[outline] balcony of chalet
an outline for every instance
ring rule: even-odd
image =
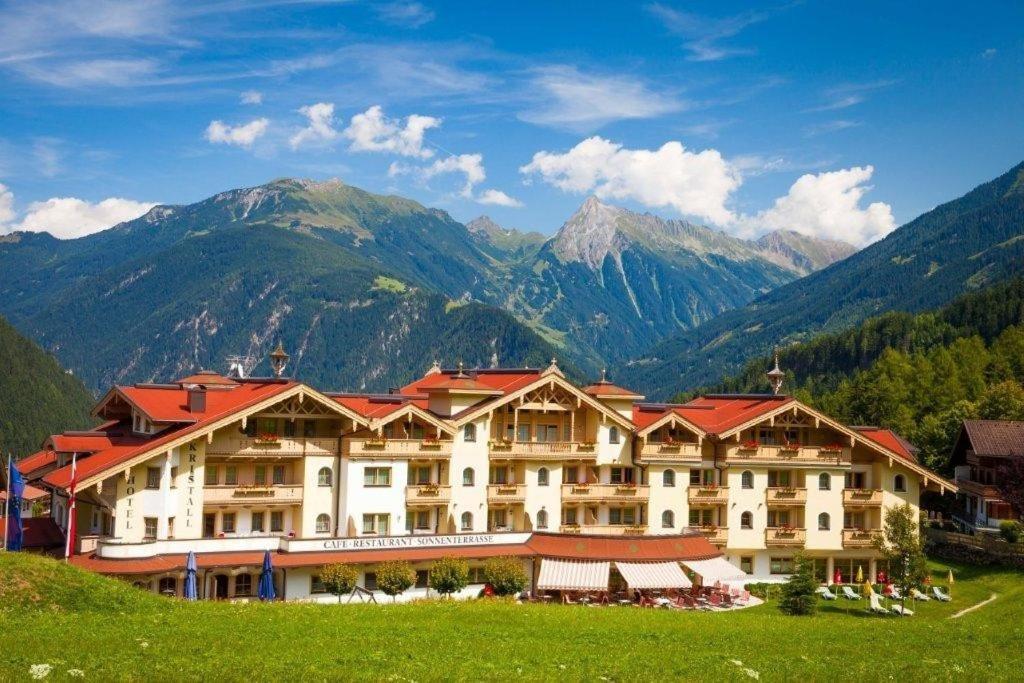
[[[876,540],[881,537],[881,530],[875,529],[854,529],[844,528],[842,531],[842,545],[844,549],[864,549],[875,548]]]
[[[415,438],[394,438],[367,436],[345,437],[342,442],[342,453],[345,457],[363,459],[383,458],[390,459],[399,458],[423,460],[448,459],[452,454],[452,441],[448,439],[440,439],[432,437]]]
[[[602,416],[594,409],[581,404],[576,396],[555,385],[539,388],[522,397],[519,401],[504,406],[494,413],[488,438],[488,447],[491,460],[528,460],[592,462],[596,460],[598,427]]]
[[[503,484],[489,484],[487,488],[487,500],[489,506],[514,505],[520,505],[525,503],[526,493],[526,484],[505,483]]]
[[[663,425],[641,438],[637,458],[640,462],[673,463],[698,463],[702,457],[702,447],[698,436],[672,418],[669,423]]]
[[[614,525],[607,524],[603,525],[599,524],[564,524],[559,527],[560,533],[571,534],[584,534],[627,536],[641,536],[646,534],[648,528],[646,524]]]
[[[206,456],[218,458],[256,458],[283,459],[317,455],[336,456],[339,452],[343,421],[338,415],[321,406],[302,401],[298,398],[293,398],[264,412],[251,416],[215,432],[206,447]]]
[[[768,527],[765,531],[765,541],[766,547],[772,548],[785,547],[803,547],[806,542],[806,529],[802,528],[784,527]]]
[[[701,535],[707,539],[710,543],[719,547],[724,547],[728,541],[728,528],[711,525],[706,526],[701,526],[687,527],[686,531],[692,533],[696,533]]]
[[[713,484],[707,484],[705,485],[692,485],[688,487],[687,497],[690,506],[700,506],[707,507],[711,506],[724,505],[728,502],[729,494],[729,488],[726,486],[720,486]]]
[[[451,485],[429,484],[406,485],[406,501],[407,507],[431,507],[440,505],[445,506],[449,504],[451,500]]]
[[[848,467],[852,461],[852,446],[849,436],[822,423],[819,418],[796,407],[790,411],[767,418],[758,424],[742,430],[737,435],[736,441],[726,447],[725,458],[727,463],[739,466],[746,464],[780,465],[787,467]]]
[[[847,488],[842,491],[844,508],[881,508],[883,499],[883,493],[881,489],[871,489]]]
[[[562,485],[561,495],[563,503],[617,503],[646,502],[649,497],[649,486],[632,484],[590,483],[567,483]]]
[[[779,487],[770,487],[766,489],[766,504],[770,506],[802,506],[806,504],[807,500],[807,489],[802,487],[783,486]]]
[[[264,434],[251,436],[243,435],[217,435],[211,443],[207,445],[206,455],[224,458],[268,458],[272,459],[299,458],[309,455],[337,456],[339,449],[339,437],[315,437],[281,436],[269,432]]]
[[[756,464],[790,466],[842,466],[851,464],[852,450],[848,447],[835,444],[811,446],[764,445],[755,440],[728,446],[724,455],[727,463],[738,466],[744,464]]]
[[[204,486],[203,491],[204,504],[208,506],[231,506],[235,505],[269,507],[284,505],[294,505],[301,504],[303,500],[303,486],[299,484],[246,484],[244,485],[222,485]]]

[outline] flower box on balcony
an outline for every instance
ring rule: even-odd
[[[743,442],[740,446],[739,451],[745,452],[756,451],[760,445],[758,441],[754,440],[749,440]]]
[[[489,447],[494,450],[510,450],[512,446],[512,441],[508,439],[501,439],[499,440],[493,440],[489,441]]]
[[[515,485],[499,485],[497,488],[497,493],[500,495],[514,495],[518,493],[518,487]]]
[[[580,483],[572,485],[571,492],[574,494],[588,494],[590,491],[590,485],[586,483]]]
[[[371,448],[384,448],[387,443],[387,439],[384,437],[372,437],[374,438],[369,438],[364,442],[366,447]]]
[[[418,488],[418,495],[425,496],[434,496],[438,495],[439,491],[439,486],[435,484],[428,484],[424,485],[420,485]]]
[[[843,446],[837,443],[833,443],[820,447],[820,452],[834,454],[843,452]]]
[[[265,433],[255,436],[255,442],[259,444],[275,444],[279,443],[279,439],[278,435],[271,433]]]
[[[421,449],[430,449],[432,450],[439,449],[441,445],[441,441],[436,437],[425,437],[422,441],[420,445]]]
[[[780,449],[783,452],[798,452],[800,448],[800,443],[786,442],[781,445]]]
[[[618,495],[635,495],[637,491],[637,488],[635,484],[620,484],[616,485],[615,492]]]

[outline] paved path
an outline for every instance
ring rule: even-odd
[[[980,608],[994,601],[998,596],[994,592],[989,598],[979,603],[964,609],[950,616],[950,618],[954,619],[962,616]]]

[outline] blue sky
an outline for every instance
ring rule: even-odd
[[[372,191],[408,196],[467,220],[485,212],[504,225],[553,233],[589,193],[624,206],[670,217],[682,216],[746,237],[781,226],[861,244],[1005,171],[1024,158],[1024,7],[1016,3],[930,3],[926,12],[917,4],[803,2],[764,4],[709,2],[614,3],[308,2],[289,0],[192,2],[78,0],[0,5],[0,230],[47,229],[63,237],[84,234],[143,211],[152,202],[183,203],[283,176],[340,179]]]

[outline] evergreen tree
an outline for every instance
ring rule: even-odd
[[[817,608],[817,595],[818,583],[814,575],[813,560],[801,552],[793,557],[794,571],[782,588],[782,596],[779,607],[784,613],[792,615],[809,615],[814,614]]]
[[[876,541],[876,546],[882,553],[888,562],[890,579],[904,597],[904,601],[912,589],[921,586],[928,574],[923,540],[919,531],[919,521],[913,507],[907,504],[887,508],[884,515],[884,528],[882,536]]]

